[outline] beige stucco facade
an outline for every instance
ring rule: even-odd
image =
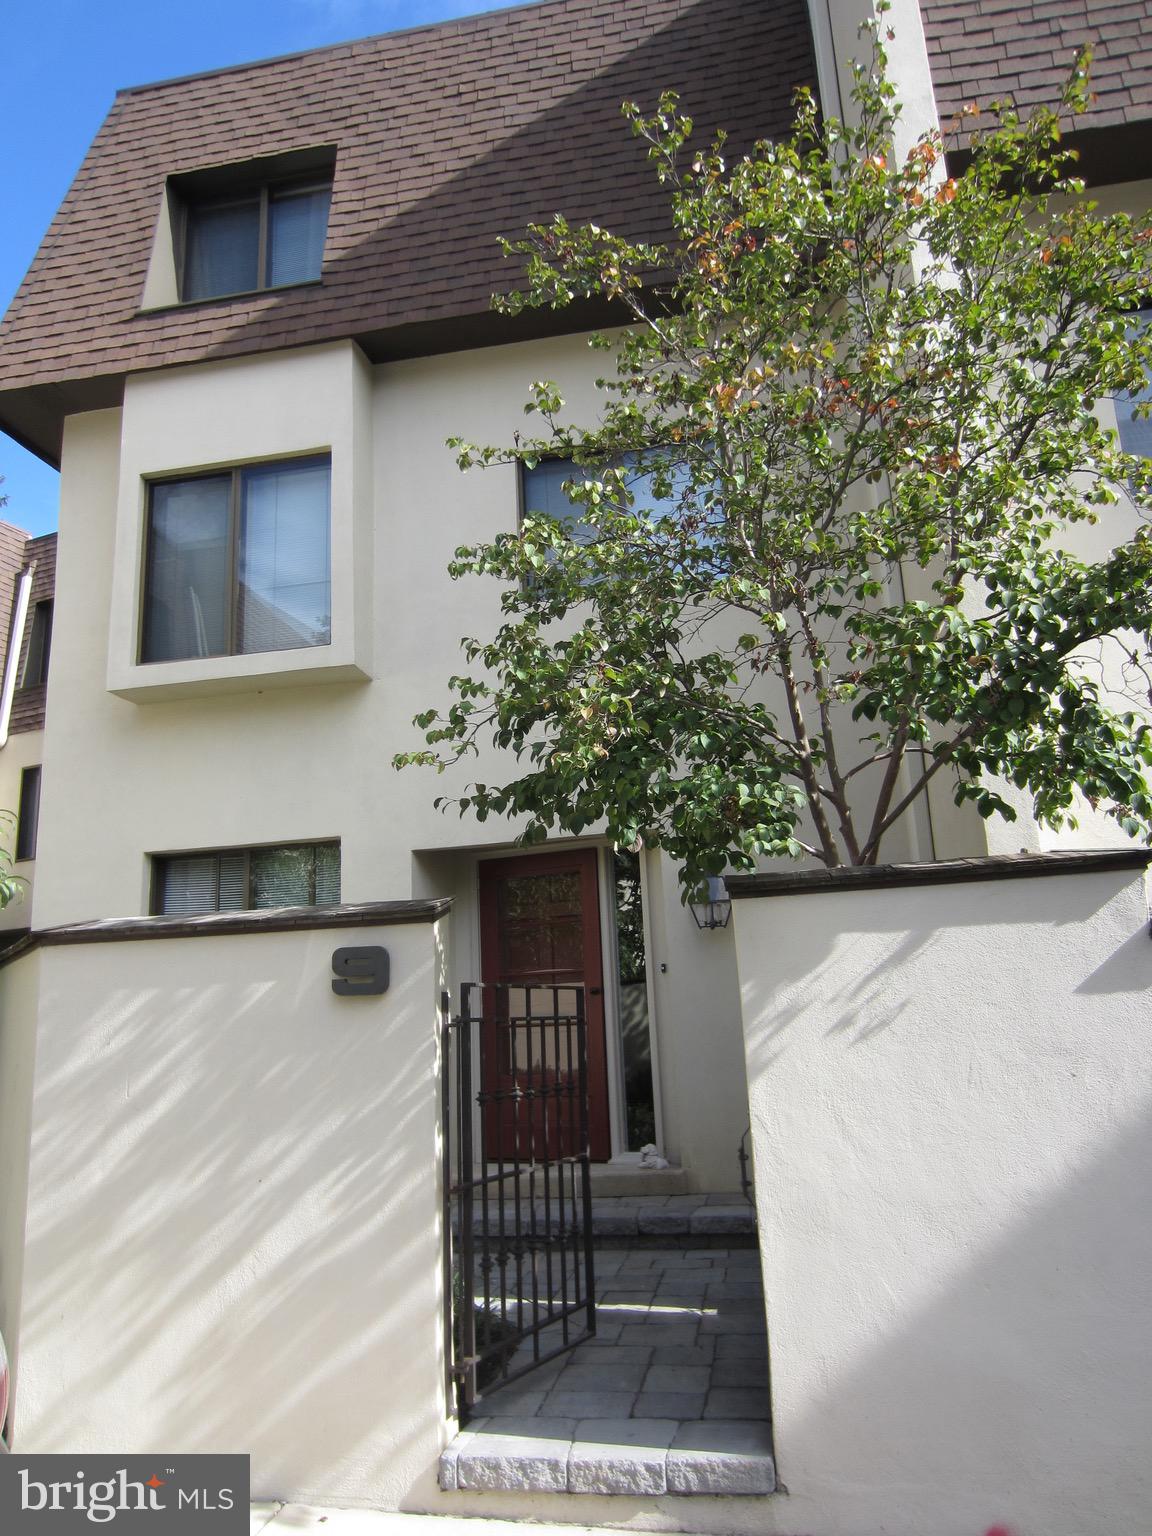
[[[413,715],[446,702],[463,636],[491,636],[502,619],[497,582],[447,576],[455,550],[515,527],[520,494],[514,466],[460,473],[447,437],[506,444],[519,429],[531,380],[556,380],[575,422],[595,419],[605,359],[579,335],[372,365],[352,340],[130,375],[121,406],[69,416],[65,429],[50,707],[45,737],[9,741],[0,775],[45,762],[35,896],[0,922],[39,929],[147,914],[157,854],[338,840],[344,903],[452,897],[452,915],[432,925],[357,931],[392,952],[395,984],[381,1004],[333,998],[328,931],[45,947],[0,971],[0,1328],[18,1353],[17,1441],[22,1450],[252,1449],[257,1494],[438,1511],[579,1519],[656,1530],[965,1536],[1001,1523],[1054,1536],[1136,1536],[1122,1469],[1146,1429],[1138,1366],[1152,1351],[1133,1277],[1150,1269],[1134,1210],[1145,1098],[1146,908],[1139,881],[1099,877],[960,886],[926,904],[920,890],[739,903],[734,928],[702,933],[682,903],[675,866],[656,850],[641,855],[657,1142],[693,1190],[733,1190],[744,1126],[754,1129],[780,1475],[792,1496],[768,1502],[611,1500],[439,1494],[435,1461],[451,1433],[444,1396],[437,1031],[439,990],[481,976],[480,878],[484,861],[514,853],[516,825],[440,813],[432,802],[514,767],[491,754],[444,775],[391,768],[392,754],[421,744]],[[142,664],[139,660],[148,479],[315,454],[331,457],[332,644],[308,649]],[[980,819],[941,783],[884,845],[886,861],[924,860],[1125,841],[1102,816],[1062,833]],[[582,840],[597,852],[613,1157],[628,1164],[608,841]],[[894,61],[912,135],[935,117],[919,20],[901,34]],[[831,65],[870,6],[813,7],[828,100],[846,78]],[[1131,507],[1074,533],[1080,551],[1100,554],[1131,530]],[[1152,187],[1104,188],[1104,203],[1142,211]]]
[[[1143,1449],[1152,1433],[1147,1385],[1152,1367],[1152,1253],[1143,1208],[1150,1165],[1148,1031],[1152,963],[1144,873],[1142,870],[755,897],[734,902],[769,1336],[777,1469],[791,1496],[761,1529],[835,1536],[965,1536],[994,1528],[1053,1536],[1142,1536],[1152,1493]]]
[[[460,636],[492,632],[500,618],[496,582],[450,580],[445,569],[457,547],[516,525],[519,489],[511,466],[462,475],[444,439],[453,431],[477,441],[505,441],[519,427],[527,386],[533,378],[556,378],[575,418],[590,419],[598,406],[594,380],[604,361],[580,336],[369,368],[352,343],[133,378],[123,408],[69,418],[63,463],[57,616],[34,921],[37,928],[148,912],[151,854],[333,838],[341,842],[342,898],[351,902],[453,894],[455,982],[479,975],[478,861],[514,842],[515,827],[438,813],[432,801],[494,771],[491,762],[446,775],[391,769],[392,753],[420,742],[411,716],[446,697],[446,680],[460,665]],[[136,663],[146,476],[317,451],[332,454],[333,632],[349,646],[340,665],[316,661],[327,649],[143,666]],[[662,1148],[698,1188],[733,1189],[738,1181],[737,1147],[746,1122],[731,938],[699,930],[681,902],[675,869],[655,853],[644,859],[649,983]],[[624,1149],[616,1040],[617,998],[607,977],[614,1144]],[[602,917],[606,953],[612,941],[606,845],[602,857]]]
[[[67,423],[63,464],[57,618],[35,921],[38,927],[147,912],[152,854],[330,838],[341,842],[342,898],[355,901],[450,893],[456,897],[456,981],[478,976],[477,860],[514,842],[515,825],[440,813],[432,801],[513,768],[491,755],[444,775],[391,769],[392,753],[419,744],[412,715],[447,700],[446,679],[461,667],[460,638],[493,634],[500,621],[500,586],[490,579],[451,580],[446,569],[456,549],[516,526],[519,492],[513,465],[461,473],[445,440],[452,433],[478,443],[508,442],[521,425],[529,383],[542,377],[558,382],[572,421],[595,420],[603,359],[581,335],[370,366],[352,341],[130,377],[123,407],[73,416]],[[145,665],[138,664],[146,485],[149,477],[317,453],[332,455],[332,646]],[[663,1149],[703,1188],[733,1188],[743,1099],[730,942],[723,933],[700,933],[680,901],[674,870],[657,854],[645,860],[650,1003]],[[1066,836],[1040,833],[1025,814],[1015,825],[985,824],[939,783],[932,800],[890,833],[883,856],[896,861],[1061,845]],[[1078,839],[1096,845],[1121,836],[1093,817]],[[1086,548],[1120,536],[1119,518],[1112,527],[1077,531]],[[619,1091],[612,1096],[616,1146],[623,1151]],[[714,1063],[708,1094],[696,1092],[704,1060]],[[608,980],[610,1056],[618,1001]],[[606,952],[612,943],[610,912],[602,912]]]
[[[31,1089],[22,1123],[0,1129],[6,1145],[31,1127],[23,1276],[0,1267],[0,1315],[7,1326],[22,1298],[20,1327],[4,1330],[17,1351],[16,1441],[21,1451],[251,1451],[254,1495],[400,1507],[418,1487],[434,1488],[436,1460],[446,1439],[437,1074],[443,938],[435,921],[397,925],[47,947],[0,970],[5,1109],[21,1087]],[[383,945],[391,956],[392,983],[386,997],[338,998],[331,989],[331,953],[342,944]],[[6,1157],[0,1192],[0,1231],[8,1254],[20,1251],[19,1157]],[[38,1003],[35,1081],[32,1087],[26,1024]]]

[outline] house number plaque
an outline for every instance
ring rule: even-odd
[[[390,978],[390,960],[388,951],[381,946],[339,947],[332,954],[332,991],[339,996],[373,996],[383,994],[388,989]]]

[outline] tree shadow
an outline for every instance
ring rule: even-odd
[[[395,976],[388,997],[331,1007],[329,954],[341,936],[320,930],[289,936],[152,942],[112,946],[114,963],[89,946],[45,950],[16,1426],[22,1449],[252,1451],[254,1495],[365,1499],[366,1492],[405,1491],[434,1465],[440,1438],[442,1307],[439,1244],[436,962],[432,928],[385,930]]]

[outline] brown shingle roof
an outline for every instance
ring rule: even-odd
[[[922,0],[921,8],[940,117],[945,124],[967,103],[1010,97],[1023,109],[1038,104],[1055,105],[1078,50],[1087,42],[1095,46],[1091,83],[1096,100],[1077,126],[1098,129],[1152,118],[1152,0]]]
[[[788,126],[793,88],[814,78],[805,0],[548,0],[537,4],[119,93],[0,329],[0,423],[43,452],[54,453],[64,412],[111,402],[123,373],[354,335],[377,357],[499,338],[459,328],[459,321],[486,313],[491,292],[511,281],[496,240],[556,211],[619,226],[636,235],[659,234],[662,194],[617,109],[626,97],[650,106],[661,88],[678,88],[702,135],[726,126],[739,150]],[[165,180],[174,173],[330,142],[339,146],[322,284],[144,314],[137,312]]]

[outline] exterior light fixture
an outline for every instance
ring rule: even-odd
[[[714,930],[728,926],[731,915],[731,900],[727,893],[724,879],[719,876],[708,876],[707,881],[707,899],[694,901],[690,904],[693,915],[698,927],[702,930]]]

